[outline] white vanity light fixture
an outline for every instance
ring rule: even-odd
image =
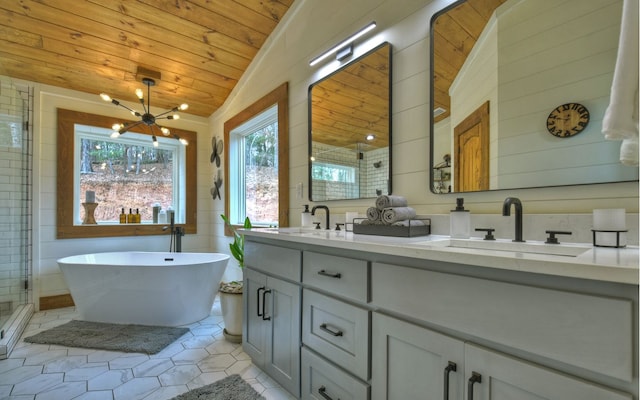
[[[346,58],[353,54],[353,42],[375,28],[377,23],[374,21],[364,27],[357,32],[320,55],[310,61],[309,65],[313,66],[335,53],[337,53],[337,59],[341,61]]]

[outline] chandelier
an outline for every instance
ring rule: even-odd
[[[158,147],[158,141],[155,134],[154,128],[158,128],[163,135],[168,137],[172,135],[169,129],[158,124],[157,121],[161,119],[174,120],[179,119],[179,115],[175,114],[167,115],[188,109],[188,104],[184,103],[158,115],[152,116],[150,106],[150,88],[155,85],[155,80],[144,77],[141,82],[147,86],[147,102],[145,106],[143,89],[138,88],[135,92],[143,108],[143,114],[128,107],[117,100],[111,98],[108,94],[103,93],[99,94],[102,99],[115,105],[120,106],[128,110],[134,116],[141,119],[136,122],[117,123],[112,126],[113,132],[110,138],[117,138],[131,129],[142,124],[149,126],[151,131],[153,144],[154,147]],[[186,140],[173,133],[174,138],[184,145],[189,144]]]

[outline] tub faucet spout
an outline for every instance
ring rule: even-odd
[[[317,209],[324,209],[325,211],[326,222],[325,225],[325,229],[330,229],[330,212],[328,207],[324,205],[317,205],[319,206],[315,206],[312,208],[311,215],[315,215],[316,208]]]
[[[523,231],[522,222],[523,208],[521,202],[518,198],[512,197],[507,197],[503,204],[502,216],[510,216],[511,205],[513,205],[515,209],[515,237],[514,242],[526,242],[523,239]]]

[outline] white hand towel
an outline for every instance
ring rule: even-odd
[[[637,149],[638,137],[638,58],[639,54],[638,47],[638,0],[624,0],[619,45],[611,90],[610,104],[605,112],[602,131],[606,139],[615,140],[623,140],[620,161],[626,165],[638,165],[638,153]]]
[[[415,217],[416,213],[414,209],[410,207],[393,207],[389,208],[385,208],[382,212],[382,221],[386,224],[392,224],[398,221],[411,219]]]
[[[377,197],[376,202],[376,207],[381,211],[386,208],[393,207],[405,207],[408,205],[407,200],[403,196],[395,195],[382,195]]]

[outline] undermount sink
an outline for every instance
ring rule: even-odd
[[[541,242],[516,242],[504,240],[497,240],[493,241],[477,239],[449,239],[441,241],[435,241],[431,244],[447,247],[465,249],[472,249],[496,251],[502,251],[560,256],[575,257],[591,249],[589,245],[571,244],[548,244]]]

